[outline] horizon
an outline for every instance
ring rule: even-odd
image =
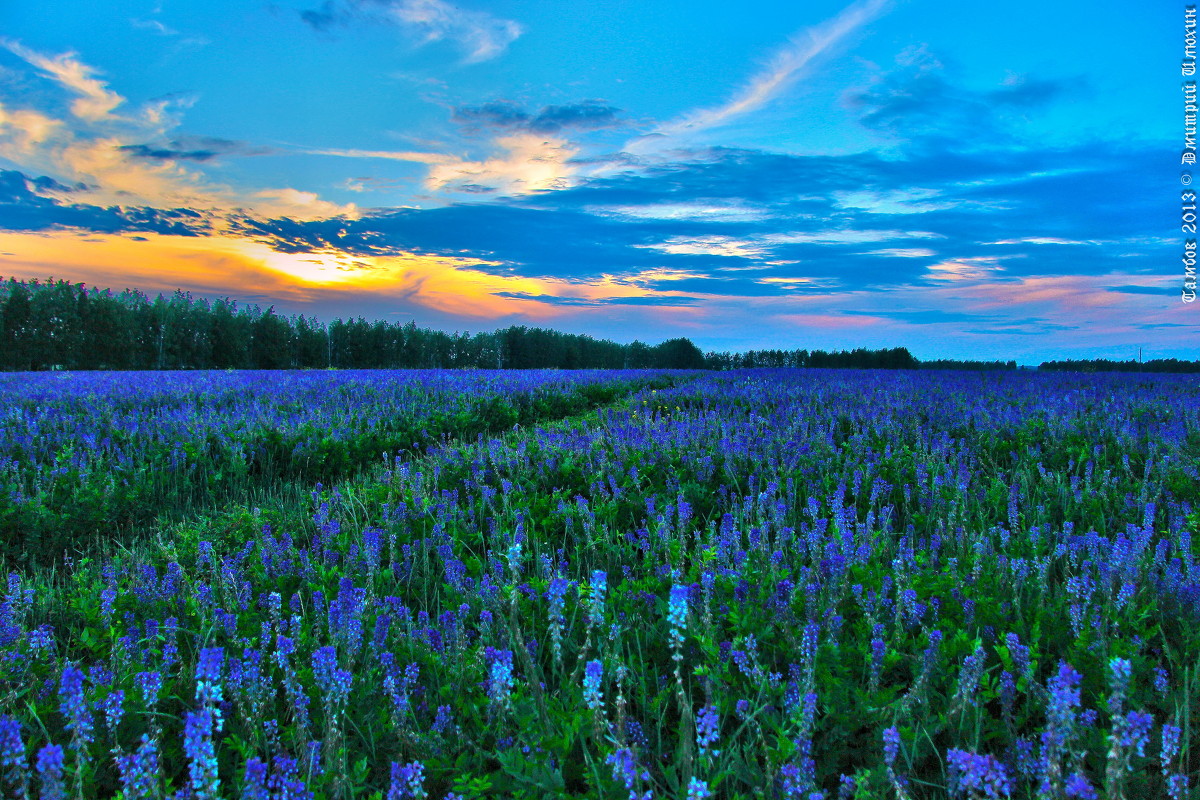
[[[1121,15],[1114,3],[1018,4],[983,26],[971,8],[937,9],[916,0],[766,4],[758,15],[711,3],[650,3],[631,8],[579,3],[477,2],[454,6],[440,0],[306,0],[249,4],[218,2],[15,3],[0,18],[0,275],[154,293],[181,291],[330,320],[358,317],[475,333],[525,324],[625,343],[687,337],[705,351],[907,349],[917,358],[1037,363],[1068,359],[1196,358],[1196,324],[1179,298],[1175,174],[1181,18]]]

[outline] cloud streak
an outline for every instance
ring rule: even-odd
[[[108,118],[113,110],[124,102],[124,98],[109,89],[104,82],[95,77],[96,70],[78,60],[76,54],[69,52],[53,57],[44,55],[11,40],[0,39],[0,45],[38,69],[46,75],[77,96],[71,105],[71,111],[75,116],[92,122]]]
[[[763,69],[753,76],[745,86],[726,103],[718,107],[694,111],[662,126],[647,136],[629,143],[625,148],[631,152],[644,152],[661,148],[664,142],[693,135],[725,124],[736,118],[760,109],[785,91],[802,75],[804,70],[820,57],[828,54],[843,40],[878,16],[888,4],[889,0],[862,0],[849,6],[832,19],[792,35],[787,44],[778,50]]]
[[[522,26],[514,21],[500,18],[485,12],[466,9],[438,0],[328,0],[318,9],[299,12],[302,20],[317,31],[326,31],[356,21],[374,22],[395,25],[422,45],[440,41],[451,41],[464,52],[464,64],[478,63],[498,57],[524,32]]]

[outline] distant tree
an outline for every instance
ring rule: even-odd
[[[663,342],[655,348],[655,366],[659,368],[672,369],[704,369],[705,363],[704,355],[696,345],[687,338],[677,338]]]

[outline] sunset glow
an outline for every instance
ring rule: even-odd
[[[449,331],[532,323],[624,341],[664,339],[681,331],[708,348],[907,346],[920,357],[971,357],[982,350],[1029,363],[1059,357],[1195,356],[1196,321],[1180,302],[1170,219],[1172,175],[1160,166],[1175,130],[1173,82],[1153,71],[1145,54],[1170,50],[1172,28],[1153,19],[1096,14],[1075,0],[1052,8],[1024,0],[984,32],[968,11],[894,0],[776,4],[754,14],[703,1],[681,18],[659,2],[600,9],[586,2],[451,5],[440,0],[290,0],[278,4],[47,1],[6,4],[0,50],[0,274],[157,293],[181,290],[319,317],[400,319]],[[1069,21],[1079,36],[1057,35]]]

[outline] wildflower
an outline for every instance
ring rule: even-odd
[[[14,797],[24,798],[27,793],[26,754],[25,745],[22,739],[20,722],[15,717],[3,716],[0,719],[0,766],[2,783]]]
[[[201,649],[196,669],[196,700],[203,707],[211,711],[215,731],[220,731],[224,725],[219,707],[224,701],[221,678],[225,658],[223,647]]]
[[[257,758],[251,758],[246,763],[241,800],[270,800],[270,795],[267,784],[267,764]]]
[[[67,721],[66,727],[71,733],[72,748],[79,753],[92,742],[92,728],[91,711],[88,707],[88,700],[84,696],[82,671],[68,664],[62,671],[62,679],[59,685],[59,708]]]
[[[102,701],[101,706],[105,716],[106,726],[110,733],[114,735],[122,717],[124,712],[123,706],[125,697],[124,691],[120,690],[114,690]]]
[[[63,777],[64,754],[62,747],[57,745],[47,745],[38,752],[36,766],[41,784],[41,800],[65,800]]]
[[[278,756],[274,759],[273,770],[267,786],[272,794],[273,800],[312,800],[312,793],[298,776],[298,761],[289,757]]]
[[[990,798],[1010,797],[1013,787],[1012,780],[1003,764],[990,755],[982,755],[952,748],[947,754],[950,771],[951,793],[955,796],[967,795],[973,798],[985,797]]]
[[[1108,702],[1110,710],[1114,715],[1119,714],[1128,690],[1131,678],[1131,663],[1126,659],[1115,657],[1109,661],[1110,675],[1110,686],[1111,692]]]
[[[509,650],[497,650],[489,646],[485,652],[485,658],[489,663],[488,671],[489,675],[489,682],[488,691],[493,706],[498,707],[507,706],[514,683],[513,670],[513,652]]]
[[[603,624],[607,581],[606,571],[596,570],[592,572],[590,588],[591,589],[590,600],[589,624],[596,626]]]
[[[669,637],[672,648],[677,652],[682,646],[687,619],[689,589],[688,585],[676,584],[671,587],[668,608]]]
[[[1066,797],[1070,800],[1097,800],[1098,794],[1084,775],[1078,772],[1073,772],[1068,778],[1064,786]]]
[[[898,730],[895,726],[885,729],[883,733],[884,751],[884,758],[885,764],[889,769],[893,767],[894,763],[899,751],[900,743],[900,735]]]
[[[1164,723],[1161,733],[1162,741],[1160,755],[1160,759],[1164,772],[1179,752],[1180,737],[1182,732],[1180,727],[1171,723]]]
[[[133,754],[118,756],[117,763],[121,782],[127,797],[132,798],[153,797],[159,770],[157,746],[154,740],[143,733],[138,749]]]
[[[583,686],[583,694],[586,706],[593,711],[599,711],[602,705],[601,686],[603,666],[599,660],[591,660],[586,665]]]
[[[718,742],[720,733],[720,723],[718,711],[714,705],[705,705],[697,716],[696,744],[702,757],[710,754],[714,757],[719,755],[720,751],[712,747]]]
[[[1167,693],[1169,686],[1168,674],[1166,670],[1160,667],[1155,667],[1154,670],[1155,675],[1154,684],[1155,691],[1165,695]]]
[[[196,800],[218,800],[220,783],[217,771],[218,764],[214,744],[212,740],[214,719],[206,709],[196,712],[187,712],[184,724],[184,752],[191,762],[189,772],[193,792]]]
[[[629,794],[629,800],[649,800],[652,794],[648,791],[640,796],[634,786],[638,780],[645,781],[649,780],[650,776],[648,771],[643,770],[639,772],[633,752],[630,748],[626,747],[618,750],[606,758],[606,763],[612,765],[614,779],[623,783]]]
[[[352,674],[346,670],[338,669],[336,651],[331,645],[317,649],[313,654],[313,661],[314,679],[318,688],[326,698],[326,705],[335,708],[343,704],[349,696],[352,682]]]
[[[1122,721],[1119,743],[1122,748],[1133,748],[1140,757],[1145,755],[1145,747],[1149,741],[1149,735],[1153,722],[1151,715],[1143,712],[1129,711]]]
[[[711,792],[706,781],[693,777],[689,782],[686,796],[687,800],[706,800],[711,796]]]
[[[1031,674],[1031,664],[1029,651],[1028,647],[1022,644],[1017,634],[1009,632],[1006,636],[1005,641],[1008,652],[1013,661],[1014,666],[1017,676],[1029,677]]]
[[[153,710],[157,702],[159,694],[162,688],[162,678],[161,673],[154,671],[148,672],[139,672],[136,677],[136,681],[144,703],[148,709]]]
[[[421,800],[427,796],[423,786],[424,780],[424,768],[422,763],[417,760],[408,764],[391,763],[391,783],[387,796],[387,800]]]

